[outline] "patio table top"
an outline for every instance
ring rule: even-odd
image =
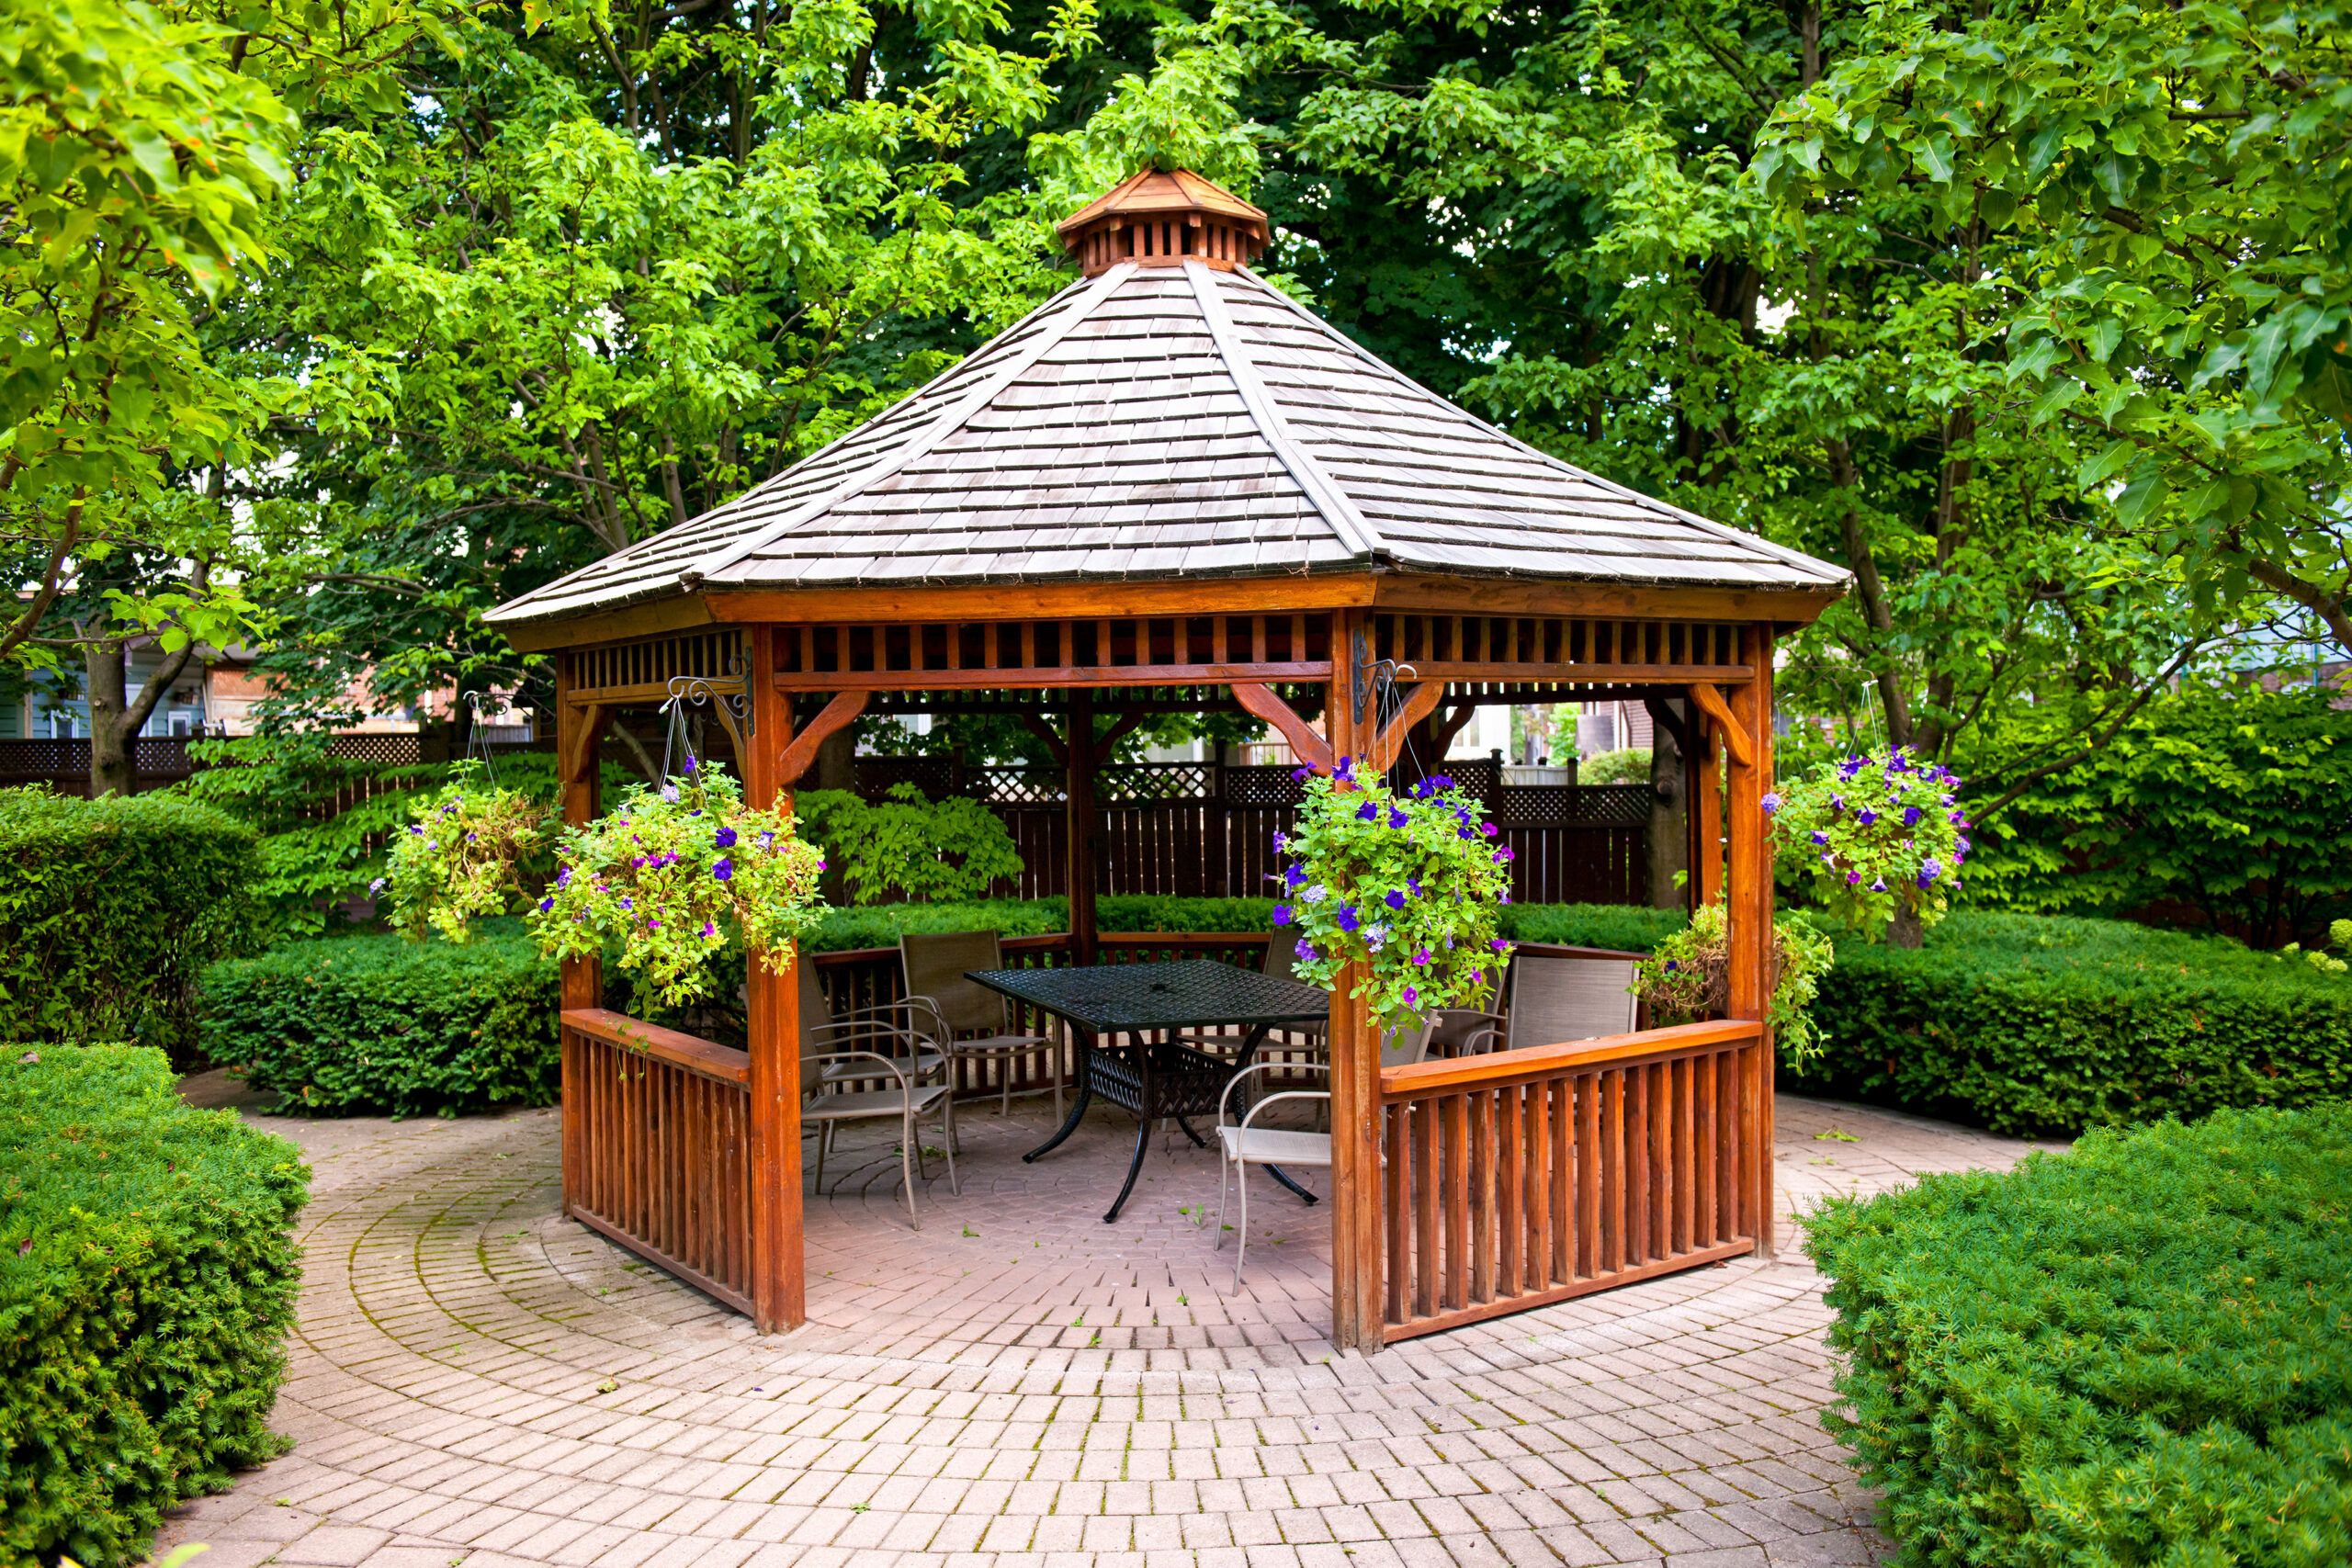
[[[1327,993],[1285,976],[1269,975],[1216,961],[1187,960],[1179,962],[969,971],[967,978],[1067,1020],[1091,1033],[1227,1025],[1250,1028],[1324,1021],[1329,1015]]]

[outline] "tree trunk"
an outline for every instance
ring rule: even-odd
[[[1917,914],[1906,908],[1899,907],[1886,932],[1886,943],[1892,947],[1917,950],[1923,944],[1923,927]]]
[[[1677,879],[1688,874],[1687,787],[1684,760],[1673,732],[1664,724],[1654,721],[1650,772],[1651,805],[1648,828],[1649,903],[1653,908],[1679,909],[1685,907],[1686,894]]]
[[[110,794],[127,795],[136,793],[137,784],[132,741],[123,722],[128,705],[127,652],[120,643],[91,642],[85,647],[85,687],[89,715],[90,742],[89,793],[93,798]]]
[[[812,786],[819,790],[855,791],[855,724],[835,731],[820,743],[814,763]],[[827,901],[838,906],[849,902],[844,868],[837,863],[830,864],[820,884]]]

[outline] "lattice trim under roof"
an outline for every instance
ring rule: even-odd
[[[1414,383],[1244,268],[1218,268],[1195,258],[1167,266],[1122,263],[1074,284],[910,397],[745,494],[498,608],[490,618],[504,624],[568,616],[699,591],[1322,575],[1385,566],[1448,575],[1649,585],[1837,591],[1847,580],[1838,568],[1663,503],[1541,453]]]

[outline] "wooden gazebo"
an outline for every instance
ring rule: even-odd
[[[1265,720],[1317,769],[1346,754],[1388,768],[1409,733],[1433,756],[1475,705],[1614,696],[1679,699],[1692,761],[1696,894],[1728,897],[1732,961],[1726,1020],[1383,1070],[1361,1007],[1332,998],[1334,1341],[1359,1348],[1770,1247],[1771,1047],[1762,1020],[1771,890],[1760,798],[1770,785],[1773,641],[1844,590],[1840,571],[1548,458],[1402,377],[1248,270],[1270,238],[1265,214],[1190,174],[1144,170],[1061,225],[1082,277],[919,392],[742,497],[503,606],[492,617],[521,648],[557,654],[560,753],[571,820],[594,814],[599,734],[616,713],[691,684],[721,705],[754,803],[788,798],[826,739],[867,712],[989,707],[1057,728],[1069,807],[1069,930],[1026,961],[1090,963],[1114,956],[1094,928],[1095,715],[1231,704]],[[563,1174],[570,1213],[777,1330],[805,1319],[797,985],[752,967],[747,1052],[605,1013],[593,964],[564,975]],[[1719,761],[1728,767],[1728,814],[1713,825]]]

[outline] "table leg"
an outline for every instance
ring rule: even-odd
[[[1090,1052],[1093,1049],[1090,1036],[1073,1029],[1072,1033],[1077,1048],[1078,1074],[1074,1095],[1069,1114],[1056,1132],[1044,1144],[1022,1156],[1024,1163],[1034,1162],[1060,1145],[1080,1125],[1091,1101],[1092,1091]]]
[[[1278,1166],[1270,1164],[1263,1168],[1277,1182],[1311,1206],[1318,1201],[1315,1194],[1303,1187]],[[1237,1058],[1237,1072],[1250,1066],[1254,1055],[1268,1032],[1268,1027],[1261,1025],[1250,1031]],[[1249,1096],[1244,1094],[1245,1113]]]
[[[1145,1160],[1153,1127],[1153,1121],[1148,1117],[1139,1120],[1136,1144],[1130,1166],[1121,1190],[1103,1219],[1106,1224],[1114,1221],[1130,1194]]]

